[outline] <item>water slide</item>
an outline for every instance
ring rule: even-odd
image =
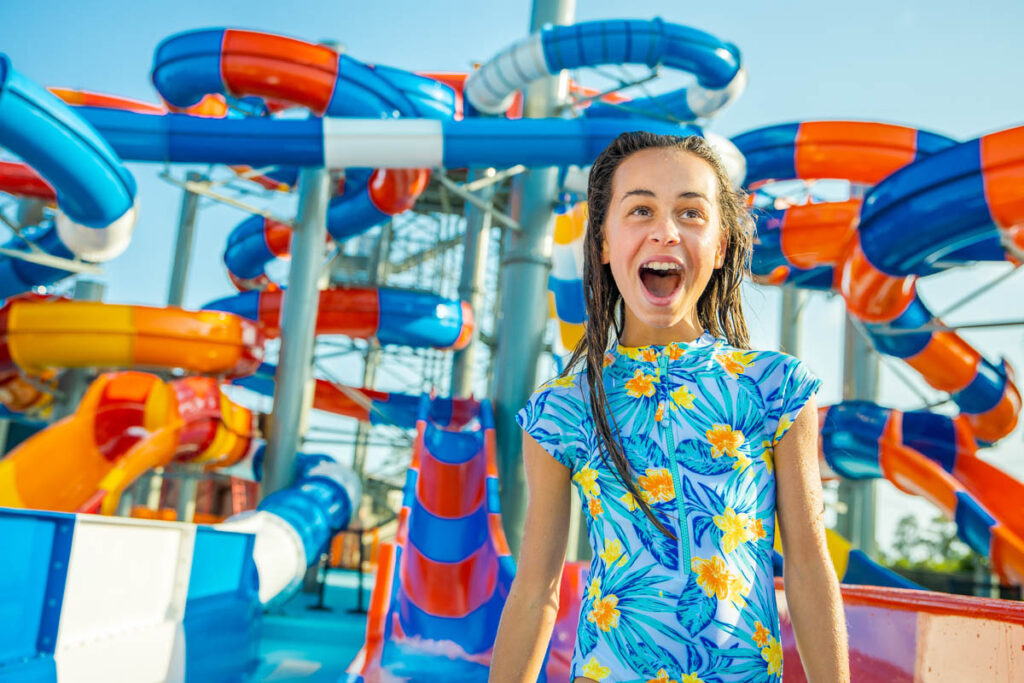
[[[80,112],[100,129],[123,159],[222,162],[256,166],[327,163],[330,167],[363,166],[374,168],[432,167],[441,163],[454,167],[476,164],[568,165],[585,163],[619,131],[637,127],[627,119],[598,111],[574,121],[512,121],[505,119],[377,120],[327,117],[302,121],[290,120],[203,119],[177,114],[147,114],[85,107]],[[489,96],[500,112],[508,94],[496,83],[527,65],[538,73],[592,63],[661,61],[672,65],[701,63],[701,59],[735,60],[731,74],[697,79],[705,91],[727,91],[738,75],[738,51],[712,41],[707,56],[687,41],[700,32],[658,22],[594,22],[573,27],[554,27],[505,52],[480,72],[493,75],[466,85],[467,101],[482,112]],[[418,633],[433,634],[444,622],[429,604],[430,593],[416,586],[431,586],[431,573],[445,568],[434,561],[404,566],[420,567],[386,587],[397,600],[427,608]],[[392,619],[378,619],[380,639],[405,636],[392,628],[402,615],[391,613]],[[645,120],[645,127],[673,133],[696,131],[695,127]],[[414,548],[437,550],[439,539],[424,535]],[[418,490],[429,499],[434,478],[424,475]],[[480,600],[481,590],[469,572],[464,585],[478,587],[466,594]],[[566,665],[564,636],[553,650],[548,667],[560,651]],[[372,147],[359,145],[360,136],[381,135]],[[574,626],[560,619],[561,634],[569,634],[569,653]],[[576,579],[575,592],[583,585],[579,574],[567,571],[563,581]],[[384,610],[392,601],[375,594],[374,603]],[[560,610],[560,616],[576,617],[572,607]],[[272,522],[264,528],[278,531],[284,528]],[[363,662],[378,661],[371,652]],[[474,97],[481,87],[489,94]],[[690,103],[690,96],[683,95],[680,101]],[[419,519],[431,520],[423,510]],[[610,30],[615,40],[605,40]],[[416,641],[416,632],[406,641]]]
[[[67,254],[91,261],[104,261],[118,256],[128,246],[135,221],[135,181],[104,138],[46,91],[14,71],[6,56],[0,55],[0,146],[17,155],[55,188],[58,205],[53,225],[46,230],[55,232]],[[11,259],[5,256],[0,268],[11,269]],[[8,280],[8,274],[0,271],[0,280]]]
[[[934,316],[916,293],[916,278],[977,260],[1014,260],[1016,234],[1005,229],[1022,219],[1020,190],[1005,181],[1024,168],[1024,129],[1011,129],[961,144],[909,128],[866,122],[808,122],[756,130],[733,139],[748,159],[748,185],[771,180],[841,178],[868,189],[863,200],[803,205],[763,212],[758,221],[758,240],[752,269],[761,282],[839,290],[852,314],[863,321],[876,349],[907,361],[932,387],[949,393],[962,412],[955,419],[932,413],[889,410],[868,402],[844,402],[824,409],[820,415],[822,470],[826,477],[869,478],[883,476],[903,491],[924,496],[957,523],[961,540],[990,560],[1003,581],[1020,584],[1024,579],[1024,536],[1019,513],[1005,503],[1024,492],[1024,485],[976,457],[977,447],[990,445],[1011,431],[1019,418],[1020,396],[1009,364],[989,362],[954,331],[919,329]]]
[[[319,461],[298,472],[294,484],[265,498],[257,510],[245,513],[214,527],[92,515],[0,508],[0,536],[4,537],[8,560],[0,569],[0,597],[7,617],[0,626],[0,676],[6,680],[242,681],[256,669],[263,606],[289,597],[335,532],[346,527],[362,494],[355,474],[333,462]]]
[[[501,523],[492,410],[488,401],[477,403],[462,422],[439,422],[428,399],[422,400],[411,463],[407,473],[396,539],[380,545],[377,574],[367,618],[367,637],[362,649],[348,668],[350,683],[381,680],[486,680],[497,626],[516,569]]]
[[[193,377],[166,382],[151,374],[127,371],[101,374],[88,389],[74,413],[26,440],[0,460],[0,506],[71,512],[114,514],[122,492],[149,469],[166,466],[173,461],[228,467],[246,456],[256,437],[251,411],[233,402],[220,391],[219,382],[213,378]]]

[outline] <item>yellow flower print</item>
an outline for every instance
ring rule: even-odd
[[[601,598],[595,599],[594,606],[587,615],[587,620],[596,623],[601,630],[607,632],[618,626],[620,611],[616,608],[618,599],[614,594],[610,594]]]
[[[588,597],[593,599],[594,598],[601,598],[600,578],[594,578],[591,583],[588,589]]]
[[[755,621],[755,631],[752,638],[757,645],[761,648],[767,647],[771,636],[770,631],[759,621]]]
[[[592,655],[588,663],[583,666],[583,673],[585,677],[598,681],[603,679],[610,675],[610,671],[609,667],[603,666],[599,663],[595,656]]]
[[[664,353],[668,356],[669,360],[673,361],[678,359],[683,356],[685,350],[675,342],[670,342],[667,346]]]
[[[659,422],[663,420],[664,412],[664,402],[659,402],[656,412],[655,417],[655,422]]]
[[[652,363],[657,363],[657,353],[654,349],[650,348],[643,348],[640,353],[642,360]]]
[[[681,683],[704,683],[703,679],[700,678],[696,672],[689,674],[683,674],[681,679]]]
[[[767,440],[763,440],[761,445],[763,449],[761,457],[765,464],[768,472],[772,473],[774,469],[773,456],[773,450],[771,442]]]
[[[544,388],[557,387],[570,388],[576,385],[576,376],[570,375],[571,376],[557,377],[547,382],[544,386]]]
[[[634,377],[625,383],[625,387],[629,396],[633,398],[640,398],[641,396],[650,397],[655,393],[654,383],[659,381],[656,377],[644,374],[639,368],[635,372]]]
[[[723,560],[716,555],[709,559],[704,559],[696,557],[691,560],[691,568],[697,575],[697,582],[709,597],[717,595],[719,600],[725,599],[728,595],[730,574]]]
[[[766,532],[763,526],[763,520],[758,518],[753,520],[749,526],[752,535],[754,540],[761,540],[766,538]]]
[[[647,680],[646,683],[679,683],[675,679],[671,679],[665,669],[661,668],[658,672],[656,678]]]
[[[727,507],[723,515],[714,516],[713,521],[717,527],[723,531],[722,550],[727,554],[731,553],[742,543],[753,540],[752,531],[748,528],[749,516],[745,513],[736,513],[733,508]]]
[[[744,608],[746,604],[743,596],[749,595],[750,586],[745,583],[740,576],[736,575],[730,574],[729,581],[729,588],[727,598],[738,609]]]
[[[693,558],[691,562],[691,568],[697,575],[697,582],[704,590],[708,596],[716,596],[720,601],[729,600],[738,608],[745,606],[745,602],[741,596],[749,594],[749,588],[740,577],[732,574],[723,560],[719,556],[714,556],[709,559]]]
[[[716,458],[728,453],[731,457],[738,457],[738,448],[744,443],[745,439],[742,431],[734,430],[730,425],[722,424],[714,424],[711,429],[706,431],[706,436],[708,440],[712,445],[712,457]]]
[[[589,497],[588,500],[588,508],[591,516],[595,518],[604,512],[602,503],[599,498],[595,497]]]
[[[666,468],[648,468],[645,475],[641,475],[638,480],[643,491],[642,495],[646,503],[670,501],[675,498],[674,484],[670,471]]]
[[[670,396],[675,403],[687,409],[693,409],[694,405],[695,395],[685,386],[680,386],[679,388],[671,392]]]
[[[604,551],[598,554],[609,567],[619,559],[623,552],[623,548],[621,542],[617,539],[611,539],[605,541]]]
[[[635,498],[632,493],[627,491],[624,495],[619,498],[626,506],[629,511],[632,512],[636,510],[638,505]]]
[[[739,374],[744,373],[746,368],[751,365],[756,357],[756,352],[731,351],[726,353],[714,354],[714,358],[725,370],[729,375],[735,378]]]
[[[601,491],[600,485],[597,481],[598,477],[598,471],[585,465],[571,478],[580,486],[585,495],[595,497],[600,495]]]
[[[738,453],[736,462],[733,464],[732,469],[740,472],[744,472],[751,465],[753,461],[743,453]],[[752,472],[748,472],[748,474],[752,474]]]
[[[783,416],[779,423],[775,434],[773,438],[772,445],[777,445],[785,432],[794,423],[787,416]]]
[[[641,351],[639,347],[627,347],[619,345],[617,349],[619,353],[624,355],[633,360],[639,361],[642,360],[640,351]]]
[[[769,675],[782,675],[782,665],[783,653],[780,642],[773,637],[770,637],[768,646],[761,650],[761,656],[768,664],[768,671]]]

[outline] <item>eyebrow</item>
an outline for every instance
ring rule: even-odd
[[[656,197],[654,192],[645,188],[636,188],[626,192],[620,200],[620,203],[630,196],[636,195],[643,196]],[[696,191],[687,191],[679,193],[678,198],[698,198],[710,203],[710,201],[707,196],[700,192]]]

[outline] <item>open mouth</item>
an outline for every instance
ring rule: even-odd
[[[669,299],[677,292],[682,283],[682,268],[678,263],[654,261],[646,263],[640,267],[639,274],[641,282],[645,290],[655,299]]]

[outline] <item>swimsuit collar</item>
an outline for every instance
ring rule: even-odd
[[[609,361],[613,362],[619,358],[630,359],[634,361],[658,362],[661,357],[667,357],[670,361],[675,360],[688,353],[715,345],[720,340],[705,329],[699,337],[690,341],[678,341],[663,345],[624,346],[616,343],[613,350],[609,353]]]

